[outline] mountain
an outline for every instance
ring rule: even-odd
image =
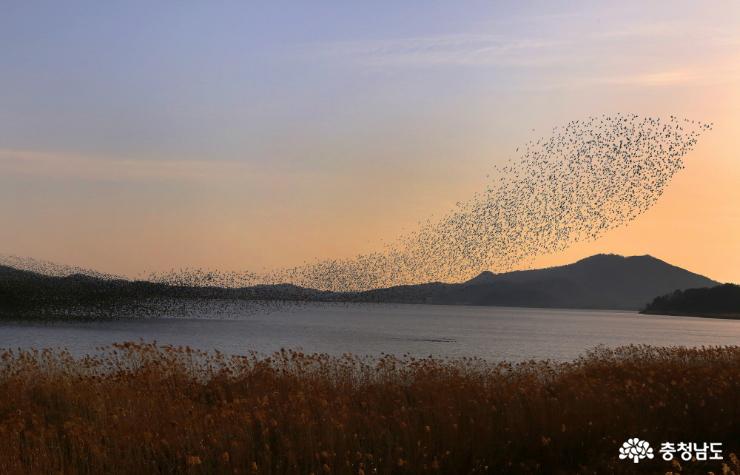
[[[656,314],[719,317],[732,318],[740,318],[740,286],[732,284],[724,284],[714,287],[683,290],[677,290],[672,293],[656,297],[641,313]]]
[[[357,300],[413,303],[517,306],[540,307],[621,309],[637,310],[642,308],[655,297],[679,289],[714,286],[718,282],[672,265],[648,255],[625,257],[617,255],[598,254],[567,265],[541,269],[494,274],[486,271],[466,282],[458,284],[428,284],[394,287],[363,292],[356,296]]]
[[[157,299],[175,300],[190,299],[194,300],[233,299],[257,301],[274,301],[278,300],[301,301],[420,303],[432,304],[620,309],[639,310],[657,296],[684,289],[715,286],[716,282],[650,256],[636,256],[628,257],[600,254],[564,266],[496,274],[487,271],[466,282],[454,284],[438,283],[398,286],[361,292],[326,292],[289,285],[262,285],[243,288],[195,287],[138,281],[108,279],[78,274],[65,277],[53,277],[0,265],[0,310],[16,311],[20,308],[86,306],[137,305]]]

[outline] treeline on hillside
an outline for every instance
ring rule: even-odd
[[[196,287],[141,281],[102,279],[85,275],[72,275],[63,277],[51,276],[0,266],[0,318],[42,318],[64,316],[72,316],[98,318],[121,315],[122,313],[149,316],[168,314],[177,308],[179,314],[186,307],[190,308],[189,313],[198,312],[201,303],[223,300],[252,303],[279,301],[304,301],[316,298],[318,292],[289,285],[267,285],[244,288]]]
[[[740,286],[732,284],[724,284],[713,287],[682,290],[677,290],[670,294],[657,297],[644,309],[642,313],[659,314],[700,315],[711,316],[715,315],[730,316],[740,318]]]

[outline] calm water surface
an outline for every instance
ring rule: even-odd
[[[532,358],[571,359],[598,345],[613,347],[635,343],[696,346],[740,344],[740,321],[701,318],[640,315],[634,312],[581,310],[378,304],[311,304],[263,312],[246,312],[225,317],[218,311],[210,316],[206,308],[202,318],[171,318],[90,322],[46,323],[0,323],[0,348],[65,347],[76,354],[93,353],[96,347],[116,342],[146,340],[164,344],[185,345],[206,350],[216,349],[229,354],[241,354],[252,350],[267,353],[284,348],[300,348],[308,352],[351,353],[366,355],[392,354],[431,355],[446,357],[475,356],[491,360],[519,360]]]

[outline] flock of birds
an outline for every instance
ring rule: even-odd
[[[683,159],[695,146],[702,133],[711,129],[713,125],[671,116],[668,120],[620,114],[613,116],[597,116],[571,122],[563,127],[554,129],[549,137],[531,141],[516,150],[521,155],[493,172],[488,188],[459,204],[439,221],[426,220],[414,233],[403,236],[380,252],[360,255],[352,259],[320,261],[292,268],[276,270],[265,275],[241,275],[254,283],[292,283],[299,286],[332,291],[356,291],[415,283],[460,281],[472,277],[483,270],[502,272],[524,267],[536,256],[559,252],[578,242],[595,240],[609,230],[629,223],[652,206],[664,192],[672,177],[684,167]],[[225,276],[225,284],[233,284],[233,276]]]
[[[454,208],[440,219],[422,222],[416,231],[403,236],[380,251],[348,259],[319,261],[260,274],[249,272],[219,272],[189,269],[150,275],[150,281],[193,287],[246,287],[258,285],[287,284],[326,291],[351,292],[406,284],[459,281],[473,276],[483,270],[501,272],[524,267],[536,256],[561,251],[577,242],[594,240],[609,230],[629,223],[652,206],[664,192],[672,177],[684,167],[683,159],[695,146],[700,136],[712,128],[711,124],[671,116],[668,120],[628,114],[589,117],[554,129],[549,137],[534,140],[517,149],[519,157],[494,170],[488,187]],[[26,263],[16,261],[15,267],[34,267]],[[61,274],[59,268],[52,268],[55,274]]]

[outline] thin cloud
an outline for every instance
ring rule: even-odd
[[[24,150],[0,149],[0,171],[5,175],[43,176],[52,178],[109,181],[195,181],[221,180],[241,176],[251,171],[246,164],[234,161],[190,160],[138,160],[105,158]]]
[[[640,38],[665,38],[674,37],[685,33],[687,26],[679,23],[672,23],[630,24],[603,31],[597,31],[592,34],[593,38],[606,40],[611,39]]]
[[[552,88],[575,88],[599,85],[630,86],[641,87],[664,87],[685,85],[690,86],[711,86],[734,83],[740,81],[740,66],[723,64],[702,64],[691,68],[669,69],[640,72],[629,74],[606,74],[597,76],[583,77],[575,81],[565,81],[554,84]]]
[[[717,52],[733,48],[740,40],[736,32],[714,27],[710,28],[697,28],[692,25],[676,22],[648,23],[628,23],[587,31],[575,31],[548,30],[542,27],[538,19],[530,21],[533,33],[523,37],[511,34],[461,33],[414,37],[356,41],[343,41],[313,46],[312,54],[326,59],[343,61],[370,68],[471,67],[507,68],[540,68],[592,64],[598,67],[609,61],[609,51],[639,51],[640,45],[648,44],[659,45],[675,50],[681,42],[700,43]],[[659,77],[646,77],[637,82],[661,84],[680,82],[679,78]]]
[[[545,61],[547,52],[553,52],[568,45],[569,41],[549,39],[512,39],[497,35],[477,34],[453,34],[437,36],[406,38],[373,41],[343,42],[322,46],[321,54],[325,56],[350,58],[362,64],[370,66],[433,66],[446,65],[469,66],[532,66],[551,62]],[[539,58],[536,62],[532,61],[532,57],[535,53]]]

